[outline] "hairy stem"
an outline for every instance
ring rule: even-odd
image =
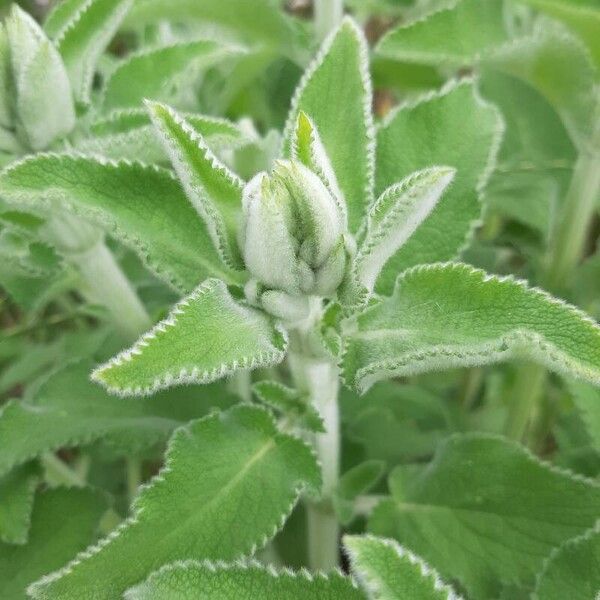
[[[85,479],[83,478],[75,471],[53,453],[49,452],[43,455],[41,459],[42,464],[46,472],[46,476],[50,482],[55,484],[80,487],[85,486]]]
[[[314,13],[316,34],[319,41],[322,41],[329,33],[333,29],[341,22],[343,15],[343,0],[314,0]]]
[[[126,457],[126,471],[127,493],[128,500],[131,506],[131,504],[137,495],[138,489],[142,481],[141,461],[139,459],[131,457]]]

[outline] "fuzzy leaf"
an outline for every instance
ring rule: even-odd
[[[11,468],[45,452],[89,443],[98,439],[124,440],[129,448],[145,447],[167,439],[173,430],[180,425],[205,414],[214,406],[228,407],[235,399],[218,384],[159,393],[149,398],[135,399],[126,402],[109,394],[89,380],[91,362],[83,361],[63,368],[51,375],[39,388],[31,400],[11,400],[3,406],[0,415],[0,438],[4,441],[0,447],[0,474],[7,473]]]
[[[307,69],[295,93],[285,132],[284,150],[286,155],[291,155],[293,136],[300,110],[307,114],[316,127],[346,202],[350,229],[356,233],[373,195],[374,151],[374,129],[371,111],[372,93],[368,65],[368,48],[362,32],[351,19],[346,18],[337,31],[326,41],[317,56]]]
[[[230,283],[240,281],[240,276],[226,268],[215,251],[206,229],[182,191],[178,182],[168,171],[125,161],[113,162],[73,155],[38,155],[13,164],[0,175],[0,193],[5,201],[38,210],[66,209],[98,224],[135,250],[155,273],[183,291],[191,291],[205,276],[216,276]]]
[[[45,32],[51,39],[55,40],[61,36],[67,28],[69,28],[78,17],[78,15],[85,7],[89,0],[61,0],[52,6],[45,19],[43,27]]]
[[[287,570],[279,572],[257,563],[228,565],[205,562],[186,561],[186,562],[166,566],[154,573],[143,583],[127,591],[123,597],[127,600],[162,600],[166,598],[182,600],[191,600],[201,597],[206,600],[253,600],[259,598],[271,598],[279,600],[295,600],[299,598],[310,600],[358,600],[364,598],[350,579],[335,571],[327,575],[320,573],[313,576],[304,570],[297,573]]]
[[[596,526],[580,536],[564,543],[553,551],[545,563],[543,568],[537,579],[535,592],[532,596],[532,600],[562,600],[566,598],[573,600],[597,600],[600,592],[600,520]]]
[[[209,383],[239,370],[270,366],[282,362],[287,346],[287,336],[279,326],[275,326],[264,313],[237,302],[230,294],[222,280],[208,279],[175,306],[167,319],[161,322],[137,341],[132,348],[121,353],[93,372],[92,377],[115,393],[125,395],[145,395],[174,385],[192,383]]]
[[[202,137],[193,129],[189,123],[168,106],[148,101],[147,106],[162,143],[191,203],[205,223],[215,247],[226,264],[233,268],[242,269],[243,263],[237,240],[242,204],[243,182],[215,157]]]
[[[175,431],[166,458],[165,467],[152,483],[141,491],[134,503],[133,516],[100,544],[87,550],[62,570],[43,579],[30,589],[31,596],[38,599],[78,600],[83,596],[100,600],[112,600],[168,562],[189,559],[230,560],[253,551],[275,533],[295,503],[302,488],[307,487],[315,494],[320,486],[320,473],[311,450],[300,440],[278,432],[268,414],[263,410],[247,406],[238,406],[225,413],[212,415]]]
[[[380,194],[387,188],[416,171],[431,167],[432,164],[447,165],[456,169],[456,174],[443,199],[401,249],[386,265],[378,281],[377,292],[391,293],[398,273],[411,266],[455,258],[465,244],[481,214],[480,194],[494,161],[501,137],[502,122],[497,110],[480,99],[471,82],[464,82],[424,99],[413,105],[402,107],[391,115],[378,131],[376,193]]]
[[[367,218],[367,227],[366,234],[356,257],[356,270],[359,281],[369,290],[373,290],[380,273],[388,261],[406,242],[424,220],[428,217],[454,176],[456,170],[446,167],[433,167],[412,174],[384,191],[370,209]]]
[[[584,313],[538,289],[528,288],[525,282],[488,275],[482,271],[460,263],[422,265],[407,271],[399,277],[393,295],[367,309],[357,317],[357,331],[349,334],[344,359],[344,372],[347,381],[363,392],[378,380],[449,368],[487,364],[515,357],[528,357],[562,374],[568,374],[600,384],[600,327]]]
[[[369,460],[358,464],[347,471],[340,477],[338,484],[333,496],[333,502],[336,513],[340,521],[344,525],[348,525],[354,516],[354,506],[356,498],[361,494],[368,492],[381,478],[385,469],[385,462],[377,460]]]
[[[500,437],[475,433],[452,436],[439,445],[435,457],[427,468],[416,470],[399,466],[390,477],[391,498],[382,501],[371,515],[369,528],[374,534],[394,537],[403,545],[421,556],[445,578],[457,578],[464,584],[474,599],[497,597],[501,582],[517,584],[530,583],[546,557],[555,546],[593,526],[598,514],[600,498],[600,485],[544,463],[517,444]]]
[[[348,553],[353,572],[368,593],[369,598],[381,600],[458,600],[458,596],[447,586],[442,583],[437,573],[419,558],[392,540],[366,536],[345,536],[344,543]]]
[[[592,443],[595,448],[600,452],[600,389],[579,381],[570,381],[568,387],[575,405],[580,414]]]
[[[70,13],[71,20],[60,28],[60,37],[56,40],[56,44],[67,68],[76,101],[88,103],[97,61],[100,57],[132,5],[133,0],[92,0],[80,5],[76,10],[72,0],[68,9]]]
[[[99,154],[108,158],[136,160],[147,163],[160,163],[169,160],[146,110],[140,108],[113,112],[108,117],[97,120],[90,125],[90,136],[75,140],[75,148],[84,153]],[[197,134],[201,134],[212,151],[217,151],[233,149],[246,144],[248,140],[237,125],[227,120],[216,117],[186,113],[184,117]]]
[[[53,570],[58,568],[93,541],[100,518],[106,508],[106,502],[103,496],[89,489],[75,489],[59,488],[42,492],[36,496],[31,520],[31,528],[28,543],[22,546],[11,546],[0,543],[0,596],[5,600],[25,600],[27,586],[40,577]]]
[[[208,40],[199,40],[145,51],[129,56],[113,71],[106,84],[103,99],[103,108],[107,111],[128,108],[137,108],[145,98],[170,102],[176,104],[188,104],[193,90],[193,85],[197,79],[197,72],[213,65],[227,57],[240,52],[240,50]]]
[[[27,540],[31,518],[31,513],[35,491],[39,480],[39,470],[33,462],[23,465],[4,476],[0,480],[0,541],[10,544],[24,544]],[[8,442],[3,439],[3,447]]]

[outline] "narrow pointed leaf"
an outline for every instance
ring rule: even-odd
[[[300,440],[278,432],[268,414],[260,408],[240,406],[225,413],[212,415],[178,430],[173,436],[164,468],[149,486],[145,487],[134,503],[133,516],[105,540],[80,555],[62,570],[45,578],[29,589],[32,597],[39,599],[79,600],[83,595],[98,600],[116,598],[166,563],[188,559],[230,560],[251,553],[275,534],[305,486],[314,492],[320,487],[319,469],[309,447]]]
[[[399,277],[393,295],[380,301],[357,317],[357,329],[347,337],[343,363],[346,380],[363,392],[378,380],[447,368],[487,364],[516,357],[526,357],[562,374],[569,374],[596,383],[600,383],[600,328],[588,315],[540,290],[528,288],[525,283],[508,277],[500,278],[463,264],[448,263],[422,266],[409,270]]]
[[[0,478],[0,540],[5,543],[12,544],[23,544],[27,541],[30,525],[32,508],[35,491],[40,478],[39,468],[34,463],[27,463]],[[3,440],[3,445],[9,442]]]
[[[545,560],[555,546],[593,526],[597,518],[600,499],[600,485],[540,461],[521,446],[498,436],[475,433],[452,436],[438,446],[435,457],[426,468],[417,470],[399,466],[390,477],[391,498],[382,501],[371,515],[369,528],[374,534],[394,537],[404,546],[419,555],[445,578],[461,580],[473,599],[498,597],[501,584],[529,585]]]
[[[188,122],[167,106],[155,103],[148,103],[148,108],[158,134],[189,199],[206,225],[215,246],[224,261],[233,268],[243,269],[243,262],[237,241],[242,204],[243,182],[218,160],[208,147],[203,137],[196,132]]]
[[[79,14],[89,2],[89,0],[62,0],[52,6],[45,19],[43,27],[45,32],[51,39],[55,40],[61,36],[67,28],[71,26],[73,22],[77,20]]]
[[[346,19],[339,28],[326,42],[305,73],[295,94],[286,127],[285,140],[285,154],[291,155],[293,134],[300,110],[307,114],[317,128],[348,208],[348,218],[351,231],[356,231],[359,226],[373,195],[374,149],[374,131],[371,111],[372,93],[367,61],[368,49],[363,34],[352,20]]]
[[[207,68],[229,56],[239,54],[240,50],[208,40],[199,40],[145,51],[129,56],[114,70],[107,81],[103,96],[103,107],[106,111],[129,108],[138,108],[145,98],[164,101],[176,104],[189,104],[194,94],[194,87],[199,70]]]
[[[464,82],[408,106],[402,107],[391,115],[378,131],[376,193],[380,194],[387,188],[416,171],[431,167],[432,164],[445,165],[456,169],[456,174],[443,199],[401,249],[387,264],[378,280],[377,291],[390,294],[398,273],[411,266],[455,258],[467,242],[481,214],[480,193],[493,166],[502,131],[502,121],[496,109],[481,100],[471,82]]]
[[[89,102],[90,92],[97,61],[117,30],[123,19],[132,5],[133,0],[90,0],[75,11],[73,5],[69,7],[72,16],[71,20],[60,29],[60,37],[56,40],[56,44],[62,56],[68,71],[76,100],[85,103]]]
[[[168,171],[125,161],[113,162],[73,155],[49,155],[31,157],[12,165],[0,175],[0,193],[5,201],[35,210],[65,210],[72,211],[97,224],[135,250],[155,273],[183,291],[190,291],[206,276],[216,276],[228,282],[240,281],[240,276],[224,265],[214,249],[206,228],[185,196],[178,182]]]
[[[26,591],[27,586],[43,575],[56,569],[72,558],[94,540],[100,518],[107,507],[104,497],[97,492],[82,488],[77,489],[57,488],[37,494],[34,504],[28,543],[19,547],[0,543],[0,597],[6,600],[19,600],[27,598]]]
[[[126,600],[163,600],[168,597],[181,600],[201,597],[206,600],[254,600],[258,598],[271,598],[279,600],[295,600],[299,598],[310,600],[357,600],[365,598],[350,579],[335,571],[329,574],[319,573],[313,576],[304,570],[297,573],[287,570],[277,572],[258,563],[225,565],[221,564],[216,565],[206,562],[187,561],[183,563],[166,566],[150,576],[145,582],[129,590],[124,596]]]
[[[232,405],[236,399],[219,384],[162,392],[148,398],[130,400],[126,402],[109,394],[99,386],[90,381],[91,362],[83,361],[63,368],[50,376],[39,388],[31,400],[11,400],[3,406],[0,416],[0,474],[5,474],[12,468],[46,452],[87,444],[99,439],[108,439],[111,443],[134,450],[146,448],[160,442],[165,442],[175,428],[191,420],[202,416],[216,406],[224,408]]]
[[[425,562],[392,540],[370,536],[345,536],[344,541],[354,575],[368,592],[370,598],[385,600],[458,600],[458,597],[451,588],[443,584],[436,572],[429,567]]]
[[[145,395],[174,385],[190,383],[209,383],[241,369],[250,369],[275,365],[283,360],[287,344],[286,334],[263,313],[236,301],[231,295],[222,281],[211,279],[205,281],[192,293],[175,306],[168,317],[143,336],[132,348],[121,353],[93,373],[93,378],[107,387],[112,392],[124,395]]]
[[[580,536],[566,542],[552,552],[537,578],[535,591],[531,600],[562,600],[566,598],[573,600],[597,600],[600,589],[600,520],[596,526]]]
[[[357,277],[369,290],[373,290],[378,276],[387,262],[405,243],[434,208],[455,174],[455,170],[447,167],[433,167],[413,174],[384,191],[369,211],[367,222],[367,232],[356,258]]]

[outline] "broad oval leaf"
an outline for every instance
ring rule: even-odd
[[[36,464],[32,462],[23,465],[0,478],[0,540],[8,544],[24,544],[27,540],[29,532],[34,494],[40,478],[40,473]],[[3,439],[3,446],[7,443]]]
[[[335,571],[329,574],[319,573],[312,575],[305,570],[295,573],[287,569],[279,572],[258,563],[224,564],[213,564],[209,562],[186,561],[178,564],[168,565],[153,574],[143,583],[127,591],[123,597],[127,600],[162,600],[166,598],[183,600],[197,598],[208,600],[255,600],[259,598],[270,598],[280,600],[295,600],[299,598],[306,600],[357,600],[365,598],[351,580]]]
[[[133,346],[94,371],[92,378],[106,386],[111,392],[123,395],[145,395],[174,385],[190,383],[209,383],[241,369],[251,369],[275,365],[283,360],[287,347],[287,334],[266,315],[260,311],[238,302],[233,298],[222,281],[210,278],[204,282],[191,294],[175,305],[168,317],[143,336]]]
[[[346,18],[338,29],[324,43],[319,53],[307,69],[295,93],[285,130],[284,153],[290,157],[292,150],[292,138],[300,110],[309,116],[318,130],[324,147],[347,205],[350,230],[356,233],[373,196],[374,152],[374,128],[371,110],[372,92],[368,64],[368,48],[362,32],[351,19]]]
[[[423,561],[391,539],[377,538],[369,535],[363,536],[345,536],[344,542],[354,574],[368,592],[370,598],[382,600],[460,600],[451,588],[443,584],[436,572]]]
[[[462,263],[422,265],[409,270],[399,277],[393,295],[382,300],[358,315],[356,331],[347,334],[343,366],[346,381],[363,392],[378,380],[449,368],[487,364],[504,360],[517,356],[530,358],[562,374],[568,374],[600,384],[600,326],[584,313],[538,289],[528,288],[526,283],[509,277],[496,277]]]
[[[126,161],[114,162],[96,158],[65,154],[45,154],[31,157],[12,165],[0,174],[0,194],[6,202],[38,211],[60,209],[71,211],[97,224],[135,250],[158,276],[170,282],[181,291],[189,292],[206,276],[216,276],[230,283],[243,281],[242,275],[226,268],[214,248],[207,231],[172,174],[166,170]]]
[[[491,105],[481,100],[472,82],[466,81],[446,88],[439,93],[424,98],[413,105],[404,106],[393,112],[379,129],[377,136],[377,158],[376,193],[380,194],[387,188],[414,172],[436,165],[446,165],[457,169],[452,185],[446,192],[443,199],[404,245],[385,266],[377,284],[377,292],[391,293],[398,273],[411,266],[455,258],[467,243],[481,214],[480,195],[494,163],[502,133],[502,121],[497,110]]]
[[[434,460],[425,468],[398,467],[390,477],[391,498],[383,500],[371,515],[368,529],[375,534],[393,537],[405,546],[422,557],[444,577],[460,579],[474,599],[498,597],[501,584],[530,584],[548,554],[559,544],[593,526],[597,518],[600,499],[600,485],[540,461],[521,446],[502,437],[476,433],[452,436],[439,445]]]
[[[270,416],[262,408],[238,406],[225,413],[211,415],[176,431],[172,439],[163,470],[135,499],[132,517],[96,546],[90,548],[61,570],[39,581],[29,589],[30,596],[40,599],[78,600],[83,597],[112,600],[165,564],[186,559],[230,560],[253,552],[277,532],[305,487],[316,494],[320,486],[319,468],[310,448],[301,440],[278,432]]]

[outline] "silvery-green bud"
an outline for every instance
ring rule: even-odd
[[[281,291],[290,296],[331,296],[342,282],[346,265],[346,251],[344,241],[346,230],[345,218],[340,212],[338,205],[319,177],[302,164],[295,161],[278,161],[271,175],[262,172],[248,183],[244,192],[244,222],[240,241],[246,268],[266,289]],[[268,302],[280,297],[271,295]]]

